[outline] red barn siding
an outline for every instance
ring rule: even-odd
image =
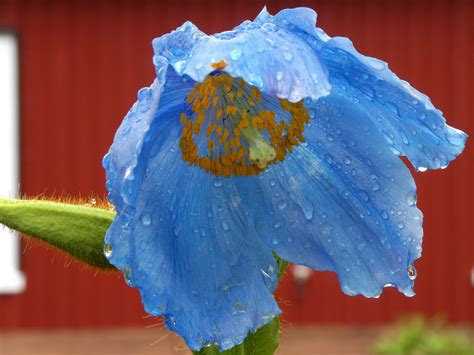
[[[69,194],[74,195],[104,194],[104,177],[101,161],[123,116],[134,101],[137,90],[153,81],[151,39],[174,28],[189,19],[208,33],[224,30],[256,15],[264,4],[259,1],[106,1],[0,1],[0,25],[14,28],[19,33],[21,54],[21,192],[31,195]],[[473,151],[469,146],[463,156],[448,169],[416,175],[421,208],[425,216],[425,236],[423,257],[418,263],[417,296],[409,299],[388,288],[379,300],[345,296],[340,292],[335,274],[317,273],[311,277],[306,295],[298,298],[288,276],[278,294],[287,319],[292,322],[376,322],[387,321],[402,313],[417,311],[427,314],[445,313],[451,321],[474,321],[474,291],[469,281],[471,268],[474,264],[473,221]],[[307,5],[319,11],[318,24],[330,34],[349,36],[361,52],[387,60],[394,71],[431,97],[436,106],[443,111],[451,124],[468,132],[473,130],[473,107],[472,90],[473,74],[474,3],[470,1],[327,1],[271,1],[268,7],[271,13],[285,7]],[[24,244],[23,266],[28,278],[28,288],[22,295],[0,296],[0,328],[149,324],[154,320],[145,319],[137,290],[126,287],[119,274],[103,274],[72,264],[62,256],[41,246]]]

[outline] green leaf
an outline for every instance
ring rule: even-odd
[[[114,218],[115,213],[104,209],[71,204],[59,203],[40,200],[20,200],[0,198],[0,223],[8,227],[52,245],[79,260],[91,266],[103,269],[114,269],[103,254],[103,241],[106,232]]]
[[[192,353],[196,355],[273,355],[279,344],[279,326],[280,324],[278,316],[271,322],[260,328],[254,333],[249,333],[247,337],[243,343],[225,351],[219,353],[217,346],[213,346],[207,347],[197,352]]]

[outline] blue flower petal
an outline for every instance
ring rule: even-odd
[[[413,269],[409,269],[421,253],[422,227],[422,215],[416,206],[416,187],[408,169],[391,151],[363,108],[341,95],[332,94],[308,105],[313,120],[304,133],[308,143],[294,149],[293,154],[288,155],[282,164],[274,165],[261,175],[248,179],[238,179],[237,188],[250,216],[260,223],[260,233],[278,255],[287,260],[321,270],[337,271],[342,290],[349,295],[361,294],[368,297],[378,297],[384,286],[393,285],[408,296],[413,295]]]
[[[188,75],[197,81],[201,81],[214,69],[210,64],[225,60],[227,64],[225,71],[235,77],[242,77],[248,82],[258,87],[261,91],[270,95],[288,99],[293,102],[309,97],[316,99],[329,94],[330,90],[326,72],[316,52],[303,40],[289,31],[272,23],[261,24],[247,21],[230,31],[210,36],[202,32],[192,23],[187,22],[176,30],[153,41],[155,60],[161,62],[165,57],[178,73]]]
[[[272,295],[277,283],[277,267],[271,251],[256,235],[256,227],[246,222],[246,210],[242,207],[230,179],[222,180],[214,177],[203,170],[183,163],[178,142],[182,131],[179,116],[184,110],[185,97],[189,91],[189,84],[184,83],[171,68],[166,75],[166,83],[160,97],[160,85],[154,84],[149,106],[155,108],[154,113],[142,112],[140,101],[132,110],[137,116],[128,115],[118,133],[106,161],[108,185],[112,200],[121,207],[105,239],[112,252],[106,254],[111,262],[124,272],[125,278],[130,285],[139,288],[146,311],[157,316],[163,314],[167,327],[183,337],[191,349],[198,350],[209,344],[217,344],[222,351],[242,342],[248,333],[271,321],[280,311]],[[131,120],[145,122],[142,129],[125,129]]]
[[[266,15],[264,21],[276,24],[302,39],[316,51],[320,60],[325,64],[329,74],[329,79],[332,89],[342,93],[366,110],[395,154],[408,157],[411,163],[419,170],[444,168],[462,152],[467,137],[465,133],[447,125],[441,111],[435,108],[428,97],[415,89],[388,69],[386,62],[359,54],[349,39],[342,37],[331,38],[320,29],[315,27],[316,15],[312,9],[286,9],[274,16]]]

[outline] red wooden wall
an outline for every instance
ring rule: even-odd
[[[215,1],[12,1],[0,0],[0,25],[14,28],[19,33],[21,53],[21,190],[28,195],[44,194],[101,195],[105,192],[101,161],[123,116],[134,101],[137,90],[151,82],[153,76],[151,39],[169,31],[189,19],[207,32],[222,31],[256,15],[264,4],[257,0]],[[313,275],[304,293],[295,292],[291,276],[286,278],[278,296],[289,322],[373,322],[388,321],[405,312],[444,313],[453,322],[474,322],[474,290],[470,284],[470,274],[474,261],[473,222],[474,218],[473,153],[469,144],[464,155],[446,170],[417,174],[420,204],[425,216],[425,235],[423,257],[418,263],[417,297],[409,299],[388,288],[377,301],[344,296],[339,290],[335,274],[317,273]],[[473,132],[474,102],[472,96],[473,72],[474,2],[458,0],[452,1],[350,1],[329,0],[325,1],[268,1],[268,10],[273,13],[284,7],[303,5],[312,7],[319,12],[318,24],[329,33],[349,36],[360,51],[388,61],[393,70],[429,96],[445,114],[451,124],[468,132]],[[0,297],[0,327],[49,327],[148,324],[156,321],[144,318],[137,290],[128,288],[119,275],[98,273],[74,264],[52,250],[36,245],[24,245],[23,266],[28,278],[28,288],[22,295]]]

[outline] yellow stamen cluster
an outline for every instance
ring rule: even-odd
[[[180,121],[184,127],[179,144],[182,152],[183,160],[187,162],[192,166],[198,166],[215,175],[220,176],[240,175],[241,176],[256,175],[263,171],[268,165],[283,161],[287,153],[292,151],[293,147],[304,141],[303,133],[305,124],[309,122],[309,115],[302,102],[292,103],[285,99],[279,99],[281,108],[291,114],[291,120],[280,119],[278,123],[275,112],[262,109],[262,94],[258,88],[250,86],[242,79],[236,79],[227,74],[223,73],[215,76],[207,76],[203,82],[197,83],[186,99],[192,112],[189,117],[183,112],[180,117]],[[194,136],[199,143],[206,139],[207,154],[203,154],[196,144]]]

